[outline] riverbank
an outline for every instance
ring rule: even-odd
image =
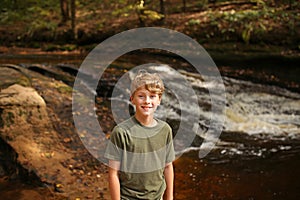
[[[300,69],[299,65],[300,61],[300,51],[296,50],[292,50],[284,46],[268,45],[252,45],[241,43],[230,43],[224,44],[199,44],[207,51],[214,61],[219,70],[222,75],[239,79],[249,80],[254,82],[266,84],[271,84],[285,88],[296,92],[300,92],[300,81],[299,79]],[[11,47],[4,46],[0,46],[0,53],[1,63],[19,64],[23,62],[42,63],[53,62],[54,59],[59,63],[65,63],[71,61],[77,65],[81,63],[97,44],[93,44],[91,45],[79,47],[73,50],[61,50],[57,49],[52,51],[46,51],[42,48],[37,48],[19,47],[15,46]],[[171,56],[165,52],[160,51],[156,52],[150,52],[149,56],[153,54],[159,57]],[[136,54],[135,59],[139,60],[138,54]],[[141,56],[147,56],[142,51]],[[260,70],[260,74],[256,72]]]

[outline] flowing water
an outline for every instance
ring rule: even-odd
[[[190,71],[185,71],[189,68],[177,66],[175,71],[172,64],[158,64],[139,65],[138,69],[145,68],[150,71],[159,73],[166,85],[167,90],[163,98],[162,104],[157,112],[157,117],[164,119],[171,124],[175,134],[182,134],[190,139],[189,133],[193,133],[194,140],[184,140],[187,138],[175,136],[175,150],[177,150],[178,158],[175,162],[175,199],[300,199],[300,186],[299,182],[300,176],[300,94],[277,86],[257,83],[223,76],[222,81]],[[129,104],[129,93],[123,88],[129,86],[129,81],[137,70],[126,69],[121,78],[117,80],[111,99],[113,108],[120,112],[116,107],[122,103]],[[212,117],[220,121],[223,129],[221,135],[215,133],[210,127]],[[219,93],[224,83],[226,99]],[[212,113],[212,106],[219,108],[223,112]],[[210,151],[205,157],[201,156],[201,151],[207,151],[206,146]],[[128,113],[122,114],[120,121],[128,116]],[[179,95],[188,96],[182,100]],[[122,109],[129,107],[123,104]],[[123,63],[119,63],[120,66],[127,65]],[[199,116],[195,122],[194,116]]]
[[[178,158],[174,163],[175,169],[175,200],[192,199],[300,199],[300,156],[300,94],[280,87],[231,78],[222,76],[223,83],[194,72],[187,72],[185,67],[173,69],[171,64],[158,64],[149,70],[157,71],[169,84],[161,106],[157,112],[157,116],[169,122],[175,133],[180,129],[181,123],[193,121],[192,125],[183,127],[182,132],[192,132],[195,140],[186,143],[179,138],[175,142],[177,148]],[[119,90],[112,91],[113,97],[108,99],[115,105],[128,104],[128,92],[120,92],[126,84],[119,80],[129,81],[134,73],[130,68],[120,68],[125,62],[127,67],[132,60],[128,59],[118,64],[116,70],[122,71],[121,76],[114,83]],[[209,129],[212,116],[216,119],[224,119],[222,126],[222,133],[216,135]],[[183,91],[183,94],[188,94],[188,100],[196,97],[197,105],[191,104],[178,97],[178,91]],[[219,90],[220,84],[224,84],[226,98],[218,98],[218,92],[212,93],[210,89]],[[205,150],[205,144],[214,143],[213,149],[204,157],[199,156],[199,152]],[[222,112],[212,115],[212,98],[216,99],[217,107],[222,106]],[[184,84],[188,84],[193,94],[185,93]],[[195,115],[199,116],[196,120],[196,129],[194,119],[188,119]],[[116,117],[126,118],[128,113]],[[173,78],[179,75],[180,79]],[[84,85],[88,88],[88,82]]]
[[[223,127],[223,131],[214,149],[204,159],[199,159],[198,152],[198,148],[193,148],[182,156],[175,162],[176,170],[176,176],[182,182],[177,184],[176,191],[177,199],[298,199],[300,195],[299,191],[300,185],[298,182],[300,177],[300,161],[299,157],[300,147],[300,123],[300,95],[278,87],[269,85],[265,85],[224,77],[223,78],[226,89],[226,106],[224,110],[225,120]],[[198,95],[200,102],[205,105],[209,104],[209,97],[201,91]],[[201,110],[202,122],[210,118],[209,113]],[[213,83],[203,83],[203,85],[213,85]]]

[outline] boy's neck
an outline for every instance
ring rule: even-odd
[[[135,116],[136,120],[137,120],[143,125],[148,127],[152,127],[156,126],[157,122],[154,118],[153,116],[148,116],[146,117],[137,115],[136,113]]]

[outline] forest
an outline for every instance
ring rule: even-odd
[[[41,48],[46,51],[61,50],[71,51],[80,47],[90,48],[89,45],[98,43],[115,34],[132,28],[152,26],[169,28],[183,33],[193,38],[203,45],[226,44],[234,45],[238,44],[247,45],[246,49],[252,44],[260,46],[283,46],[292,51],[299,51],[300,47],[299,37],[300,33],[300,3],[295,0],[154,0],[62,0],[58,1],[46,0],[2,0],[0,10],[0,46],[12,46]]]

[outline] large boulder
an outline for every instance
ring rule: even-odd
[[[71,109],[72,101],[71,97],[72,91],[70,87],[61,81],[51,78],[18,66],[10,67],[2,67],[0,69],[1,72],[5,71],[6,76],[1,76],[0,91],[0,154],[1,158],[0,169],[0,184],[3,177],[7,180],[24,180],[28,183],[36,185],[46,188],[54,199],[60,199],[60,197],[71,199],[107,199],[107,195],[106,168],[89,154],[83,146],[72,122],[72,114]],[[22,189],[23,199],[30,194]],[[20,82],[19,79],[27,81]]]

